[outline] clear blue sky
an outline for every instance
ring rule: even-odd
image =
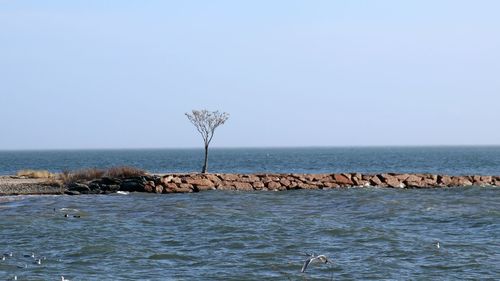
[[[0,1],[0,149],[117,148],[201,147],[201,138],[183,114],[192,109],[204,108],[229,112],[231,116],[227,124],[219,128],[212,145],[216,147],[404,145],[500,145],[500,1],[421,1],[291,1],[102,1]]]

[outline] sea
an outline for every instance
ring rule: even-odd
[[[254,192],[212,191],[188,194],[150,194],[138,193],[105,195],[59,196],[0,196],[0,255],[5,254],[5,260],[0,257],[0,280],[61,280],[61,276],[70,280],[500,280],[500,187],[472,187],[425,189],[351,188],[325,190],[265,191]],[[346,172],[377,173],[412,173],[500,175],[500,146],[484,147],[376,147],[211,149],[208,170],[215,173],[323,173]],[[9,175],[23,169],[45,169],[55,172],[93,167],[134,166],[156,173],[179,173],[200,171],[204,152],[198,149],[159,149],[151,150],[0,151],[0,174]],[[327,256],[329,263],[312,263],[301,273],[302,266],[310,254]]]

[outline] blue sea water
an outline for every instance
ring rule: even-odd
[[[335,148],[265,148],[243,149],[211,149],[209,157],[209,171],[220,173],[256,173],[260,172],[291,173],[322,173],[345,172],[378,173],[388,172],[409,173],[435,173],[455,175],[468,174],[481,174],[500,175],[500,146],[488,147],[357,147]],[[92,167],[106,167],[127,165],[141,168],[151,172],[195,172],[201,170],[204,152],[200,149],[147,149],[143,150],[69,150],[47,151],[0,151],[0,175],[13,174],[22,169],[45,169],[56,172]]]
[[[62,275],[73,281],[88,280],[500,280],[500,189],[496,187],[466,187],[468,188],[412,189],[356,188],[324,190],[300,190],[280,192],[265,192],[211,191],[188,194],[153,194],[58,196],[0,196],[0,254],[13,252],[13,256],[0,261],[0,280],[56,280]],[[418,172],[460,174],[500,174],[500,147],[434,147],[430,148],[318,148],[296,149],[214,149],[211,154],[210,169],[215,172],[335,172],[342,171],[371,172]],[[122,165],[133,165],[155,172],[187,172],[199,170],[202,154],[200,150],[112,150],[108,151],[46,151],[0,152],[0,172],[7,175],[24,168],[59,170]],[[305,273],[300,272],[306,251],[327,255],[332,263],[311,265]],[[32,253],[43,258],[40,266],[24,255]]]

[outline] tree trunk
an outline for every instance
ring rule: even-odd
[[[202,173],[206,173],[207,172],[208,160],[208,145],[205,145],[205,155],[204,164],[202,169]]]

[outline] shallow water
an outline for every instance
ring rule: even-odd
[[[500,279],[500,191],[496,188],[467,188],[422,190],[368,189],[305,190],[282,192],[228,192],[218,191],[189,194],[164,195],[146,194],[87,196],[32,196],[0,197],[0,251],[14,253],[13,257],[0,262],[0,281],[17,275],[19,280],[59,280],[61,275],[72,280],[378,280],[427,280]],[[305,251],[327,255],[334,263],[313,265],[304,273],[300,273]],[[32,264],[32,259],[22,256],[31,252],[47,258],[39,265]],[[439,249],[434,245],[438,240],[441,244]]]

